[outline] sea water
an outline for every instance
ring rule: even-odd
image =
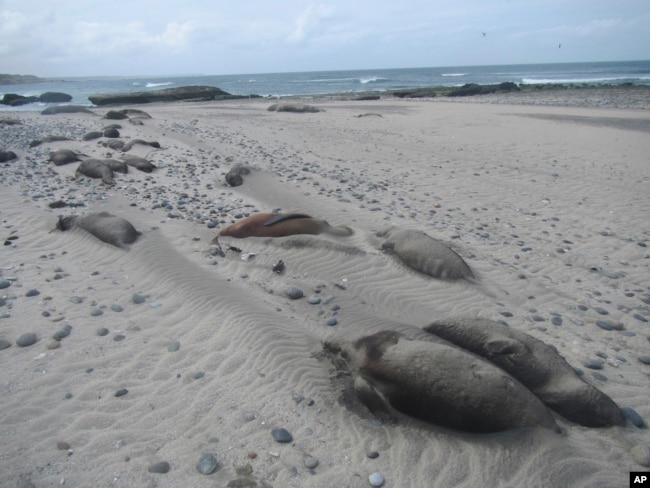
[[[0,85],[0,98],[6,93],[14,93],[25,96],[36,95],[49,91],[63,92],[72,95],[73,99],[70,103],[90,105],[88,98],[90,94],[148,91],[191,85],[205,85],[214,86],[235,95],[285,96],[374,91],[389,91],[398,89],[434,86],[460,86],[467,83],[488,84],[511,82],[518,84],[541,84],[552,83],[586,85],[614,85],[628,83],[639,85],[650,85],[650,61],[613,62],[472,66],[361,70],[225,75],[181,75],[126,77],[70,77],[30,84]],[[13,108],[0,105],[0,110],[42,110],[42,104],[36,103]]]

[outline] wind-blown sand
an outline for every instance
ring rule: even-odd
[[[116,173],[114,187],[74,175],[78,162],[56,168],[47,158],[52,149],[69,148],[98,159],[122,155],[81,136],[116,121],[101,119],[105,108],[86,114],[1,113],[22,120],[23,125],[0,125],[1,147],[18,153],[19,160],[1,164],[0,209],[3,242],[0,276],[12,285],[0,291],[0,338],[13,344],[0,352],[0,486],[212,487],[216,486],[367,487],[369,474],[380,472],[387,487],[474,486],[604,487],[628,485],[628,471],[645,470],[642,451],[650,449],[650,433],[633,425],[600,429],[580,427],[554,415],[565,436],[541,429],[486,435],[463,434],[404,418],[396,425],[381,424],[351,397],[320,345],[335,333],[352,338],[388,328],[407,330],[441,318],[467,316],[501,320],[552,345],[594,385],[647,420],[650,416],[648,366],[638,359],[650,355],[650,224],[650,112],[646,109],[509,105],[506,98],[491,104],[386,99],[372,102],[309,101],[325,111],[305,114],[267,112],[271,100],[141,105],[152,117],[139,126],[120,120],[122,138],[160,142],[161,149],[136,144],[128,153],[147,157],[159,168],[148,174],[130,168],[127,175]],[[392,225],[420,230],[453,246],[474,270],[475,282],[438,280],[416,273],[383,251],[375,232]],[[242,216],[279,209],[304,213],[355,229],[352,237],[312,236],[221,240],[243,251],[211,256],[209,243],[221,229]],[[143,235],[127,251],[105,244],[82,231],[52,232],[59,215],[105,211],[130,220]],[[236,162],[254,168],[238,188],[225,187],[224,176]],[[204,476],[195,467],[203,453],[213,453],[219,464],[217,472]],[[319,305],[285,296],[288,285],[323,299]],[[57,134],[75,139],[28,147],[29,140]],[[278,444],[270,433],[277,426],[289,430],[294,442]],[[37,344],[19,348],[14,342],[27,331],[37,334]],[[73,328],[54,350],[51,336],[67,323]],[[84,203],[83,207],[50,209],[49,202]],[[169,462],[169,473],[150,473],[150,465]],[[586,369],[584,362],[599,359],[603,370]],[[271,270],[280,259],[287,267],[282,275]],[[615,330],[601,329],[595,321],[607,321]],[[133,294],[146,295],[144,303],[134,304]]]

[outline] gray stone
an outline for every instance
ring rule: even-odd
[[[205,475],[209,475],[213,473],[217,470],[218,464],[216,457],[210,453],[204,453],[201,457],[197,463],[196,468],[199,472]]]
[[[32,345],[36,343],[38,339],[35,333],[25,333],[20,336],[16,341],[16,345],[20,347],[27,347]]]

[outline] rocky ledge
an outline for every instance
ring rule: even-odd
[[[218,100],[238,98],[250,98],[230,94],[216,87],[206,86],[187,86],[143,92],[129,92],[109,94],[93,94],[87,98],[95,105],[124,104],[138,104],[156,102],[161,102],[185,100],[196,100],[200,101],[209,100]]]

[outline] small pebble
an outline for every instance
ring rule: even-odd
[[[202,372],[198,372],[194,373],[193,377],[198,380],[199,379],[203,378],[205,375],[205,373],[201,371]]]
[[[292,286],[290,286],[286,288],[285,292],[288,297],[292,299],[298,299],[303,297],[304,295],[303,291],[299,288]]]
[[[10,347],[11,347],[11,343],[8,341],[4,339],[1,339],[0,342],[0,350],[6,349]]]
[[[313,305],[320,304],[321,302],[321,297],[311,296],[308,299],[308,303]]]
[[[163,474],[168,473],[170,470],[170,465],[169,463],[165,461],[161,461],[153,464],[148,468],[148,472],[152,473],[156,473]]]
[[[58,341],[54,339],[51,339],[46,346],[47,349],[49,350],[53,350],[57,349],[61,347],[61,343]]]
[[[116,334],[113,338],[113,339],[115,342],[119,342],[123,341],[126,337],[122,334]]]
[[[27,291],[25,295],[27,297],[31,297],[40,295],[40,291],[36,289],[31,289]]]
[[[596,320],[596,325],[600,327],[601,329],[609,331],[613,330],[614,328],[613,323],[612,325],[609,321],[603,320]]]
[[[596,359],[587,359],[583,364],[586,368],[599,370],[603,369],[603,363],[600,361]]]
[[[72,328],[73,327],[68,324],[66,324],[60,329],[54,333],[52,337],[57,341],[60,341],[71,333]]]
[[[62,441],[58,441],[56,444],[57,449],[60,450],[64,450],[66,451],[70,449],[71,447],[69,443]]]
[[[212,454],[208,453],[204,453],[201,457],[197,463],[196,468],[199,472],[205,475],[209,475],[216,471],[218,464],[216,457]]]
[[[327,317],[325,321],[325,325],[332,326],[336,325],[337,323],[337,319],[334,317]]]
[[[305,467],[309,469],[312,469],[316,468],[319,464],[319,460],[315,458],[310,456],[305,459],[304,462]]]
[[[500,312],[501,315],[507,318],[513,317],[513,314],[511,312],[507,311],[502,311],[504,312]]]
[[[105,336],[109,334],[110,330],[104,327],[102,327],[97,330],[97,335],[101,336]]]
[[[135,293],[132,295],[132,299],[133,303],[137,304],[141,304],[145,302],[147,297],[147,296],[141,294]]]
[[[563,322],[562,318],[558,316],[554,316],[551,320],[551,323],[556,326],[561,326]]]
[[[276,428],[271,431],[272,435],[277,442],[282,443],[288,443],[293,441],[293,437],[292,436],[286,429],[282,428]]]
[[[622,407],[621,410],[627,419],[631,421],[636,427],[641,428],[646,428],[646,424],[644,420],[633,408],[629,407]]]
[[[103,310],[99,308],[95,307],[91,309],[90,315],[93,316],[99,316],[103,315]]]
[[[367,453],[367,457],[371,459],[375,459],[379,457],[379,453],[376,451],[371,451]]]
[[[646,467],[650,467],[650,447],[642,445],[635,445],[630,451],[631,454],[635,461],[639,464]]]
[[[37,337],[35,333],[25,333],[20,336],[16,341],[16,345],[20,347],[27,347],[32,345],[36,343],[37,341]]]
[[[180,343],[179,341],[175,341],[170,344],[169,344],[167,349],[168,349],[169,352],[175,352],[179,350],[180,348]]]
[[[369,475],[368,480],[371,486],[375,487],[379,487],[383,486],[385,480],[382,474],[378,472],[376,472]]]
[[[10,285],[11,287],[11,282],[8,280],[4,278],[0,278],[0,289],[4,289],[9,287]]]
[[[111,306],[111,310],[118,313],[123,311],[123,307],[118,304],[114,304],[112,305]]]
[[[120,397],[126,395],[128,392],[129,391],[125,388],[123,388],[116,391],[114,396],[116,397]]]

